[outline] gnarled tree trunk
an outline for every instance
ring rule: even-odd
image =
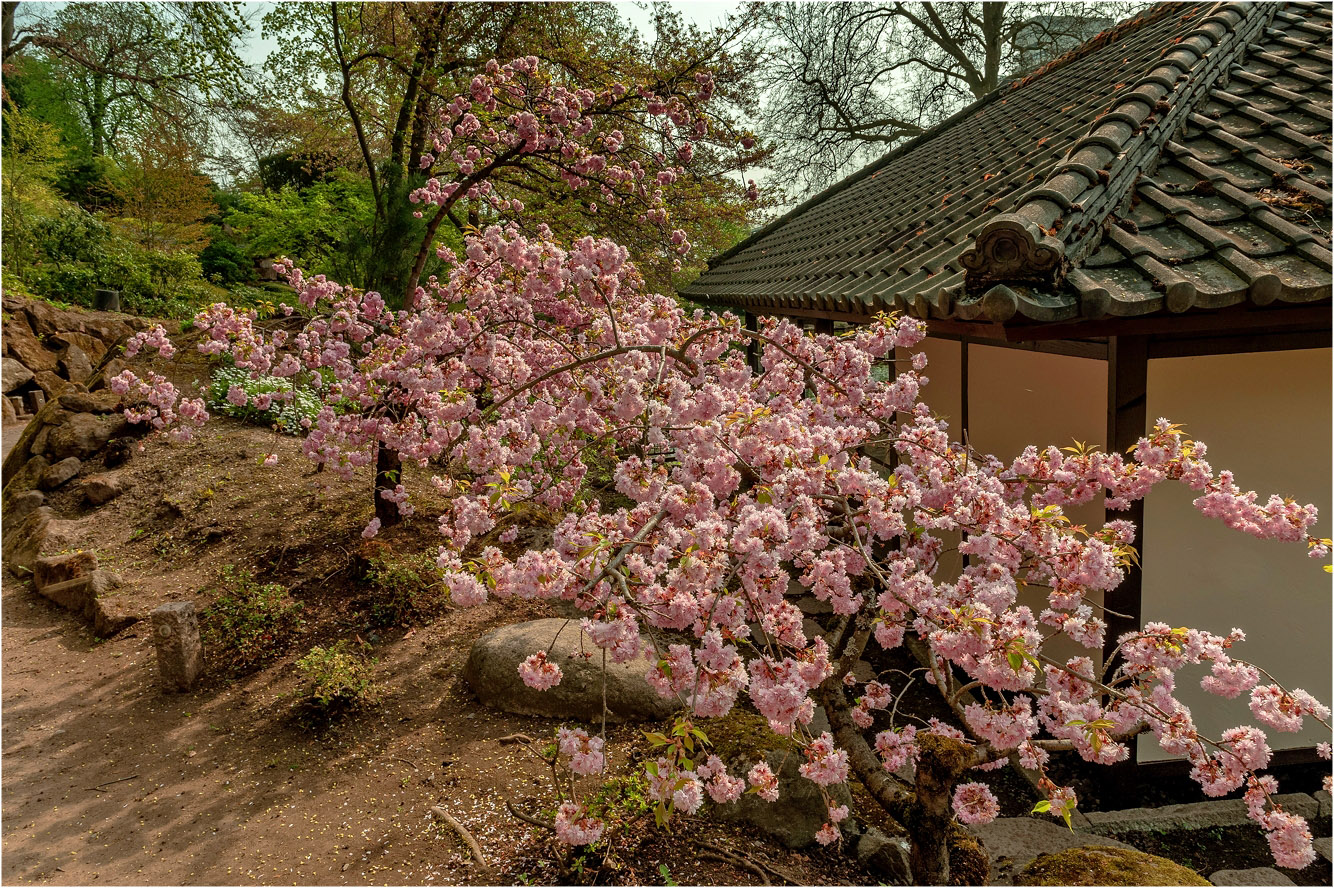
[[[399,453],[380,443],[377,448],[374,484],[375,516],[379,519],[381,528],[393,526],[402,520],[397,504],[383,497],[381,492],[394,490],[397,485],[401,483],[401,458]]]

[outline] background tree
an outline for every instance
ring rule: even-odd
[[[768,164],[802,192],[818,189],[907,139],[917,135],[958,109],[1084,42],[1142,4],[962,2],[890,3],[785,3],[760,5],[759,12],[770,49],[760,81],[766,93],[763,132],[780,146]]]
[[[216,208],[212,196],[210,179],[200,172],[201,153],[195,141],[169,119],[158,119],[143,126],[134,144],[128,151],[111,187],[121,207],[120,224],[136,243],[145,248],[167,251],[184,250],[198,251],[207,244],[205,220]]]
[[[4,3],[4,57],[7,64],[30,44],[48,59],[68,86],[82,112],[93,156],[113,152],[120,134],[147,110],[184,120],[220,96],[241,94],[248,66],[238,57],[236,40],[247,30],[240,3],[114,3],[24,4]],[[207,119],[196,115],[191,122],[207,130]]]
[[[282,4],[265,17],[265,33],[281,38],[287,49],[269,60],[268,70],[284,95],[290,96],[317,121],[339,121],[329,145],[342,157],[350,144],[369,183],[375,208],[374,224],[348,245],[368,257],[364,286],[380,291],[393,303],[400,301],[423,272],[434,270],[433,243],[442,225],[459,233],[488,219],[488,209],[474,200],[419,219],[408,196],[428,178],[418,164],[446,100],[467,86],[487,58],[537,56],[556,82],[598,91],[618,82],[641,85],[666,99],[675,96],[712,121],[714,137],[736,144],[741,129],[731,118],[746,103],[748,68],[737,43],[747,29],[741,22],[707,35],[687,26],[666,10],[659,10],[653,42],[645,43],[619,19],[613,6],[594,4],[333,4]],[[582,203],[568,198],[555,172],[517,156],[493,176],[495,186],[522,197],[561,231],[619,230],[638,254],[650,248],[652,226],[591,197]],[[718,181],[728,162],[701,149],[696,194],[669,208],[690,236],[747,224],[742,182]],[[596,112],[617,118],[626,141],[652,153],[669,147],[638,118],[633,94],[617,105]],[[694,76],[708,66],[715,72],[715,92],[703,101],[696,95]],[[437,175],[454,162],[448,155],[437,159]],[[736,229],[719,237],[735,238]]]

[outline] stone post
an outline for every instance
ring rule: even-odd
[[[121,311],[121,301],[119,291],[110,289],[97,289],[95,292],[95,298],[94,305],[96,310],[101,311]]]
[[[152,611],[151,618],[160,676],[167,690],[187,691],[193,688],[202,670],[202,648],[194,602],[185,601],[164,604]]]

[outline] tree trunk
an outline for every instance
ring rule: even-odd
[[[380,444],[377,448],[375,477],[374,482],[374,495],[375,515],[380,521],[381,528],[397,525],[402,519],[397,504],[386,499],[381,495],[383,491],[393,491],[397,485],[401,483],[401,458],[398,452]]]
[[[948,841],[953,817],[951,796],[956,782],[967,769],[978,763],[974,750],[962,742],[932,734],[921,734],[917,739],[920,754],[916,765],[915,795],[905,827],[909,833],[910,845],[909,862],[915,885],[945,885],[949,883],[950,868]]]

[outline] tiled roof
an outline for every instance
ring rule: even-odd
[[[1304,303],[1328,298],[1332,279],[1330,246],[1331,10],[1328,4],[1162,4],[1100,36],[1027,78],[1004,86],[924,135],[813,198],[719,257],[682,294],[761,313],[826,312],[850,318],[899,308],[921,317],[1015,323],[1068,321],[1221,308],[1237,304]]]

